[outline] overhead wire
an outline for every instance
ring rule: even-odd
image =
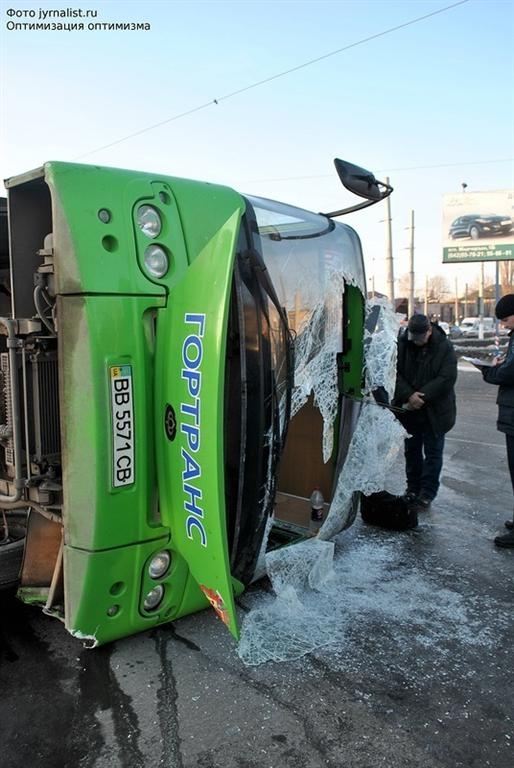
[[[503,162],[510,162],[514,161],[514,156],[507,158],[493,159],[483,160],[463,161],[451,163],[400,167],[396,168],[387,168],[377,169],[377,173],[386,173],[406,171],[423,170],[467,166],[485,164],[491,164]],[[251,179],[248,183],[263,183],[304,180],[310,180],[328,178],[333,179],[335,174],[316,174],[318,175],[293,176],[269,178]]]
[[[216,105],[231,98],[305,68],[346,51],[402,29],[415,24],[469,2],[469,0],[460,0],[454,3],[403,23],[366,37],[359,40],[288,69],[211,100],[159,122],[138,130],[119,139],[91,150],[78,156],[74,159],[78,160],[101,151],[112,147],[169,123]]]

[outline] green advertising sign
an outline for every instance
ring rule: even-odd
[[[443,263],[473,262],[507,260],[514,259],[514,238],[511,242],[500,245],[474,245],[443,247]]]

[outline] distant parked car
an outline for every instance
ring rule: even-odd
[[[444,321],[440,321],[436,324],[445,332],[446,335],[450,335],[450,327],[448,323]]]
[[[492,214],[485,215],[473,214],[469,214],[458,218],[454,220],[449,229],[449,238],[452,239],[463,237],[468,237],[474,240],[481,238],[502,236],[507,235],[511,232],[513,224],[511,217]]]
[[[461,336],[462,336],[462,331],[460,327],[456,325],[451,325],[450,328],[450,337],[453,338],[457,338]]]
[[[479,317],[465,317],[460,324],[460,329],[463,337],[470,337],[477,336],[479,331]],[[483,317],[483,329],[485,333],[490,333],[495,331],[495,319],[490,317]]]

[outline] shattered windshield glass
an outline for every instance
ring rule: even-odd
[[[333,538],[343,527],[355,492],[369,494],[384,489],[394,493],[400,492],[393,469],[407,433],[389,410],[378,405],[369,394],[381,386],[391,395],[395,374],[397,336],[400,316],[394,314],[385,301],[367,306],[366,315],[373,318],[372,328],[365,331],[365,367],[366,379],[363,391],[365,398],[351,442],[346,460],[337,481],[328,516],[317,536],[299,544],[261,553],[274,594],[264,593],[255,595],[251,609],[244,617],[238,653],[245,664],[254,665],[269,661],[285,661],[299,658],[316,648],[338,642],[343,628],[352,620],[352,613],[347,603],[344,578],[347,553],[343,549],[337,554]],[[363,565],[362,578],[367,574]],[[295,361],[295,376],[299,366]]]
[[[291,403],[291,418],[300,410],[312,392],[323,419],[323,453],[326,461],[333,450],[333,429],[337,411],[338,391],[336,355],[342,351],[343,305],[345,284],[356,285],[364,293],[365,283],[360,242],[354,230],[347,226],[333,221],[324,216],[273,201],[248,196],[256,218],[258,245],[281,306],[285,309],[294,347],[294,384]],[[284,397],[280,404],[280,421],[284,421]]]

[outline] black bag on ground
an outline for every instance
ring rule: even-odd
[[[409,506],[403,497],[393,495],[385,491],[366,496],[362,495],[361,502],[361,513],[363,521],[368,524],[378,526],[387,529],[400,531],[415,528],[418,524],[418,517],[416,509]]]

